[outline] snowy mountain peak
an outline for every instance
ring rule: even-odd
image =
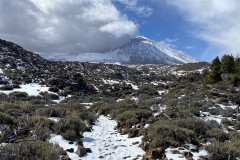
[[[133,39],[145,40],[149,40],[149,39],[143,36],[140,35],[136,37]]]
[[[117,49],[110,51],[106,53],[89,53],[81,54],[78,56],[71,59],[69,60],[72,61],[89,62],[112,63],[116,63],[116,62],[124,64],[165,64],[170,65],[176,64],[193,63],[198,62],[198,60],[182,52],[171,48],[165,44],[151,40],[143,36],[138,36],[134,38],[130,40],[130,42]]]

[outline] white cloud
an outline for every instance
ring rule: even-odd
[[[195,27],[194,33],[197,37],[209,42],[210,45],[220,48],[226,53],[226,51],[230,51],[234,54],[240,53],[240,12],[239,8],[240,8],[240,0],[166,0],[168,4],[172,5],[178,8],[178,9],[187,21],[191,22]]]
[[[194,47],[186,45],[185,48],[188,49],[192,49]]]
[[[138,5],[138,0],[111,0],[114,2],[118,2],[124,5],[125,5],[125,9],[131,11],[135,12],[137,15],[145,17],[149,17],[153,14],[154,10],[148,6],[144,5]]]
[[[176,38],[170,39],[172,38],[164,38],[166,39],[159,42],[159,43],[163,45],[167,46],[171,48],[176,48],[177,46],[177,45],[173,43],[175,43],[179,40]]]
[[[134,22],[128,20],[127,16],[120,13],[112,3],[111,0],[49,0],[51,1],[43,0],[23,0],[19,1],[11,0],[0,0],[0,37],[17,43],[30,50],[42,53],[65,53],[72,55],[87,52],[104,52],[113,49],[122,45],[129,41],[132,38],[138,35],[138,29]]]

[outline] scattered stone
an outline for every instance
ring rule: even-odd
[[[199,153],[199,149],[197,148],[193,148],[195,149],[190,149],[190,152],[194,152]]]
[[[155,149],[151,149],[147,151],[143,157],[143,160],[157,159],[161,159],[166,157],[167,156],[163,153],[165,153],[165,149],[163,148],[157,148]]]
[[[212,159],[208,156],[199,156],[199,159],[197,160],[210,160]]]
[[[200,143],[206,143],[207,139],[203,136],[199,136],[198,139]]]
[[[182,148],[178,148],[178,150],[185,150],[185,149],[181,147]]]
[[[122,158],[125,159],[132,157],[130,156],[127,156],[125,157]]]
[[[88,153],[92,152],[91,148],[85,148],[86,152]]]
[[[74,144],[74,142],[72,141],[70,141],[69,144]]]
[[[189,150],[189,146],[187,145],[183,145],[183,147],[187,149],[188,150]]]
[[[138,136],[139,131],[140,130],[136,128],[132,128],[129,133],[128,136],[128,138],[133,138]]]
[[[192,158],[193,156],[194,155],[190,152],[184,151],[183,150],[182,155],[188,159],[188,158]]]
[[[143,142],[145,143],[142,143],[138,146],[141,148],[145,151],[147,151],[149,148],[149,143],[147,142]]]
[[[78,146],[78,148],[76,152],[75,153],[80,157],[84,156],[86,153],[86,149],[82,146]]]
[[[61,157],[61,160],[71,160],[68,155],[65,155]]]
[[[141,156],[141,155],[137,155],[138,158],[143,156]]]
[[[134,145],[139,144],[139,142],[137,141],[132,143]]]
[[[182,154],[177,150],[171,150],[169,151],[173,154]]]
[[[78,140],[75,145],[78,146],[83,146],[83,141],[79,140]]]
[[[97,158],[103,159],[104,157],[105,156],[100,156]]]
[[[74,152],[74,149],[72,148],[68,149],[65,151],[72,153]]]

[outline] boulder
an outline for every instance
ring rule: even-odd
[[[139,131],[140,130],[136,128],[132,128],[129,133],[128,136],[128,138],[133,138],[138,136]]]
[[[193,157],[193,154],[190,152],[184,151],[183,150],[182,155],[188,159]]]
[[[78,140],[75,145],[79,146],[83,146],[83,141],[79,140]]]
[[[72,148],[68,149],[65,151],[72,153],[74,152],[74,149]]]
[[[92,152],[91,149],[92,148],[85,148],[86,152],[88,153]]]
[[[142,143],[138,146],[141,148],[145,151],[147,151],[149,148],[149,143],[147,142],[143,142],[145,143]]]
[[[206,143],[207,140],[206,139],[204,136],[199,136],[198,139],[200,143]]]
[[[197,148],[190,149],[190,152],[194,152],[198,153],[199,151],[199,149],[198,148]]]
[[[132,143],[134,145],[139,144],[139,142],[137,141]]]
[[[169,151],[173,154],[182,154],[177,150],[171,150]]]
[[[87,152],[86,153],[86,149],[82,146],[78,146],[78,148],[76,152],[75,153],[80,157],[84,156]]]
[[[72,141],[70,141],[69,144],[74,144],[74,142]]]
[[[65,155],[61,157],[61,160],[71,160],[68,155]]]
[[[148,160],[157,159],[161,159],[166,157],[164,153],[165,153],[165,149],[163,148],[155,148],[157,149],[152,149],[148,150],[144,156],[143,155],[143,160]]]
[[[207,156],[199,156],[199,159],[197,160],[210,160],[211,158]]]

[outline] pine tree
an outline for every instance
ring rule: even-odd
[[[217,56],[212,62],[210,66],[211,71],[215,65],[219,71],[221,67],[221,63],[219,57]]]
[[[236,58],[235,61],[235,72],[236,74],[240,74],[240,58]]]
[[[234,73],[235,69],[235,65],[234,58],[232,55],[224,55],[221,60],[221,69],[222,73]]]
[[[205,78],[205,82],[209,84],[213,84],[219,81],[221,81],[221,74],[220,69],[216,66],[214,66],[212,70]]]

